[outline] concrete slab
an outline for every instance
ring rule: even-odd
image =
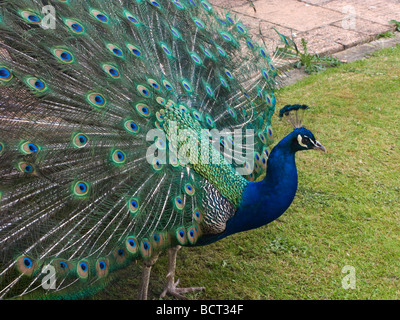
[[[308,47],[310,52],[321,54],[331,54],[375,39],[378,34],[394,29],[394,25],[387,22],[392,19],[400,21],[400,0],[252,0],[257,12],[251,7],[250,0],[209,0],[213,4],[229,10],[237,15],[250,30],[252,34],[261,34],[266,44],[274,46],[276,42],[276,35],[272,28],[276,28],[285,35],[294,34],[299,45],[301,37],[308,41]]]
[[[262,20],[252,17],[245,15],[236,14],[237,18],[239,18],[242,23],[247,27],[252,35],[257,35],[261,34],[264,38],[278,40],[279,38],[278,34],[272,29],[275,28],[281,33],[289,36],[292,34],[292,30],[288,28],[278,25]]]
[[[368,35],[357,32],[350,30],[346,30],[338,27],[334,25],[328,25],[317,28],[307,32],[298,34],[298,38],[296,43],[300,43],[300,38],[305,38],[308,42],[309,52],[313,52],[321,54],[331,54],[339,51],[351,46],[362,43],[368,40]]]
[[[307,31],[325,25],[336,22],[344,18],[344,14],[336,11],[317,6],[313,6],[296,0],[259,0],[253,2],[257,10],[255,13],[252,7],[248,6],[233,7],[232,10],[241,14],[254,17],[277,25],[298,31]]]
[[[349,30],[355,31],[361,33],[371,36],[371,40],[377,35],[393,29],[393,25],[389,25],[385,24],[385,25],[367,20],[362,18],[357,18],[354,23]],[[340,28],[348,27],[349,26],[342,22],[344,21],[339,21],[333,24],[333,25]]]
[[[373,41],[371,43],[367,43],[357,46],[348,49],[337,53],[333,55],[335,57],[340,60],[344,62],[350,62],[362,59],[374,52],[381,49],[396,46],[394,45],[400,44],[400,33],[397,33],[394,38],[384,38]]]
[[[356,16],[356,19],[360,18],[379,23],[384,25],[389,23],[387,22],[393,19],[400,20],[400,1],[396,0],[350,0],[352,1],[344,0],[333,0],[321,5],[321,7],[334,10],[334,11],[344,13],[348,16],[354,12]]]
[[[322,5],[328,3],[333,0],[300,0],[300,1],[308,4],[317,5],[321,6]]]
[[[346,63],[351,62],[365,58],[368,55],[376,51],[375,47],[367,43],[361,45],[350,48],[334,54],[333,56],[341,61]]]
[[[233,0],[235,1],[229,0],[219,0],[215,1],[211,1],[213,5],[223,8],[228,9],[230,9],[234,7],[239,8],[237,7],[248,5],[248,6],[250,5],[249,0]]]

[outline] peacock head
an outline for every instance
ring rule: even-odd
[[[321,143],[317,141],[313,133],[302,125],[302,120],[304,111],[309,108],[307,105],[287,105],[281,109],[279,113],[279,117],[287,120],[294,128],[293,132],[289,136],[291,140],[291,147],[293,151],[298,152],[296,151],[310,150],[312,149],[321,151],[326,152],[325,147]]]
[[[302,128],[295,128],[292,134],[294,137],[292,146],[295,151],[299,151],[308,150],[312,149],[321,151],[326,152],[325,148],[321,143],[316,140],[312,132],[304,127],[300,127]]]

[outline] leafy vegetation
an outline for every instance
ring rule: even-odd
[[[318,54],[312,54],[308,52],[308,43],[303,37],[301,40],[302,53],[298,48],[298,47],[293,39],[290,39],[280,33],[275,29],[275,30],[281,38],[285,46],[277,49],[277,53],[282,57],[290,60],[294,60],[293,65],[299,69],[303,67],[305,72],[309,74],[319,73],[323,71],[328,67],[335,67],[343,63],[336,58],[332,56],[322,56]]]
[[[381,39],[379,38],[392,38],[396,35],[394,33],[390,31],[386,31],[386,32],[378,34],[377,37],[377,38]]]
[[[396,26],[396,30],[400,32],[400,22],[396,20],[390,20],[389,23],[391,24],[395,24]]]

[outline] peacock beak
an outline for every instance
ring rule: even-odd
[[[313,149],[319,150],[323,152],[327,152],[326,148],[318,141],[315,141]]]

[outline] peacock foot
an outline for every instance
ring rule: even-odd
[[[164,298],[166,295],[170,295],[178,299],[184,300],[188,300],[188,298],[182,294],[205,290],[205,287],[196,287],[182,288],[178,288],[177,286],[179,282],[179,278],[175,283],[172,281],[168,281],[166,285],[164,290],[160,296],[160,298]]]

